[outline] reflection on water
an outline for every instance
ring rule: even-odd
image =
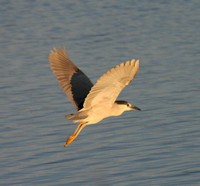
[[[200,5],[198,1],[178,3],[178,2],[123,2],[88,1],[72,2],[50,2],[45,0],[41,2],[35,1],[1,2],[0,20],[1,30],[0,45],[1,97],[0,101],[1,107],[0,142],[1,151],[0,156],[1,167],[0,181],[1,185],[160,185],[198,185],[200,174],[199,147],[200,142],[199,113],[199,89],[199,64],[200,44],[196,41],[199,36],[199,11]],[[142,112],[129,112],[119,117],[108,118],[97,125],[87,127],[73,144],[67,148],[63,148],[64,140],[75,130],[75,125],[65,120],[64,114],[73,112],[73,108],[62,91],[58,87],[48,63],[48,54],[52,47],[66,46],[73,61],[94,81],[108,69],[125,60],[138,57],[141,61],[140,71],[133,83],[122,92],[120,98],[127,100],[142,108]]]

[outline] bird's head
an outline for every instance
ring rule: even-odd
[[[123,107],[124,111],[135,110],[140,110],[138,111],[142,110],[136,106],[135,106],[132,104],[126,101],[120,100],[118,100],[114,102],[118,105],[118,106]]]

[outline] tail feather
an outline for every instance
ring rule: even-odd
[[[73,120],[73,118],[74,114],[66,114],[65,117],[66,118],[69,120]]]
[[[83,113],[77,113],[75,114],[68,114],[64,116],[67,118],[67,119],[75,121],[75,122],[83,119],[87,118],[87,115]]]

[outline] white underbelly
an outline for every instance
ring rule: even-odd
[[[113,115],[108,114],[110,113],[110,109],[108,108],[94,108],[96,109],[91,109],[87,111],[87,113],[88,117],[86,119],[88,124],[94,124],[99,122],[105,118],[112,116]]]

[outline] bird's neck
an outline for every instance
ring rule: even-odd
[[[125,110],[125,106],[120,104],[114,103],[112,107],[112,115],[114,116],[118,116],[122,114]]]

